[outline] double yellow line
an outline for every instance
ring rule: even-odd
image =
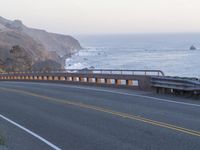
[[[200,132],[198,131],[193,130],[185,128],[170,124],[149,119],[135,115],[111,110],[112,109],[107,109],[97,106],[86,104],[78,102],[72,102],[72,101],[55,98],[50,97],[42,95],[41,95],[34,93],[22,90],[6,88],[0,87],[0,90],[5,91],[19,93],[26,95],[27,95],[39,98],[46,100],[48,100],[54,102],[70,105],[75,106],[82,108],[93,110],[100,112],[102,112],[116,116],[132,120],[134,120],[149,124],[154,126],[158,126],[164,128],[170,129],[176,131],[187,134],[200,137]]]

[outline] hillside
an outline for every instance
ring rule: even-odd
[[[56,62],[61,64],[61,66],[64,66],[64,60],[70,55],[80,50],[82,48],[81,47],[78,41],[72,37],[71,36],[52,33],[50,33],[44,30],[35,29],[27,27],[19,20],[10,21],[2,17],[0,17],[0,65],[6,67],[7,67],[8,63],[11,65],[10,63],[10,59],[13,57],[10,52],[13,47],[16,46],[20,47],[21,51],[23,50],[30,59],[31,57],[31,63],[32,65],[37,62],[37,63],[41,61],[52,60]]]

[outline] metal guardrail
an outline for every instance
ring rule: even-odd
[[[169,77],[163,76],[165,77],[151,77],[151,83],[152,87],[153,87],[157,88],[157,92],[159,92],[159,89],[163,89],[170,90],[173,92],[174,90],[180,92],[192,92],[194,94],[200,94],[200,81],[196,78],[187,78],[173,77]]]
[[[124,70],[102,69],[95,69],[91,70],[85,69],[80,70],[78,69],[68,69],[68,70],[46,71],[40,71],[18,72],[9,72],[1,74],[0,75],[0,81],[23,81],[50,82],[57,82],[61,83],[78,84],[97,85],[102,86],[130,88],[132,88],[140,90],[151,90],[150,81],[150,77],[155,76],[159,77],[160,76],[164,76],[163,72],[159,70]]]
[[[119,75],[142,75],[149,76],[147,75],[152,76],[164,76],[164,72],[163,72],[160,70],[122,70],[106,69],[66,69],[64,70],[48,71],[34,71],[18,72],[12,72],[0,73],[3,74],[32,74],[49,73],[71,73],[88,74],[103,74],[116,75],[114,74]]]

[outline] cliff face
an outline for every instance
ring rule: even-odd
[[[78,41],[72,37],[71,36],[61,35],[62,34],[49,33],[45,31],[41,30],[26,28],[23,29],[23,30],[26,34],[30,36],[36,41],[39,43],[42,43],[44,47],[46,50],[51,52],[55,51],[61,56],[69,55],[70,54],[76,52],[76,51],[81,49],[81,47]]]
[[[2,66],[8,63],[9,62],[5,62],[8,60],[12,57],[10,52],[13,48],[13,47],[17,45],[18,46],[24,51],[29,58],[31,58],[31,64],[33,64],[40,61],[51,60],[61,64],[64,65],[64,61],[66,57],[75,52],[81,49],[81,47],[78,41],[72,37],[70,36],[63,35],[51,33],[47,32],[43,30],[34,29],[27,27],[20,21],[19,20],[11,21],[4,18],[0,17],[0,65]]]

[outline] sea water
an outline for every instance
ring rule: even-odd
[[[129,69],[133,70],[137,69],[142,70],[162,70],[167,75],[173,76],[196,77],[200,78],[200,34],[134,34],[130,35],[87,35],[75,36],[79,41],[84,49],[75,54],[70,58],[66,59],[66,69],[81,69],[85,68],[108,69]],[[190,50],[190,48],[193,45],[198,49],[194,50]]]

